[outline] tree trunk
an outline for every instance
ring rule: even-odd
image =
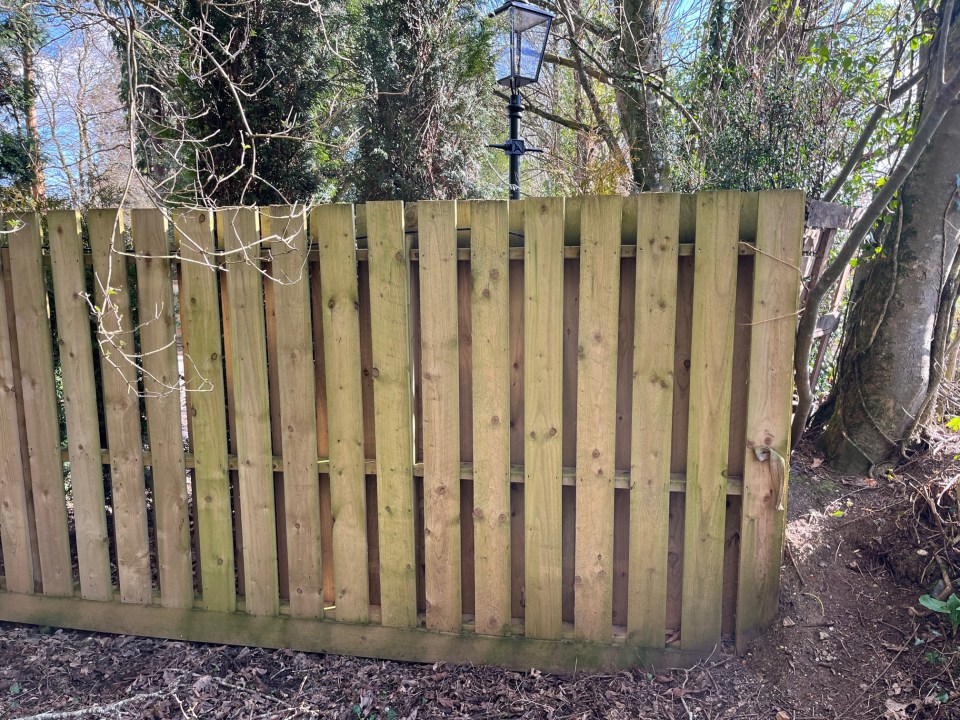
[[[934,348],[938,314],[951,313],[955,290],[949,280],[960,243],[960,216],[957,149],[960,145],[960,105],[952,105],[901,191],[902,219],[895,218],[883,244],[881,253],[856,269],[861,278],[852,297],[847,334],[839,364],[834,411],[821,438],[830,466],[848,472],[866,472],[874,465],[890,459],[907,438],[937,377],[944,356]],[[951,74],[960,62],[960,34],[955,30],[946,68]]]
[[[21,48],[22,52],[22,60],[24,93],[26,100],[26,126],[29,142],[29,149],[32,173],[31,192],[34,201],[40,202],[46,195],[45,175],[42,160],[37,109],[36,92],[35,60],[33,43],[29,40],[24,40]]]
[[[618,83],[616,95],[620,124],[628,143],[635,191],[653,191],[663,189],[666,179],[662,143],[657,136],[661,124],[659,100],[642,79],[646,74],[657,72],[660,65],[661,32],[656,13],[656,3],[651,0],[624,0],[620,20],[620,58],[623,74],[638,79]]]

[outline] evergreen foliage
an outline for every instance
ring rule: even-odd
[[[0,12],[0,205],[13,205],[30,201],[30,187],[34,180],[35,171],[32,159],[37,151],[26,129],[25,115],[33,89],[25,82],[21,70],[22,53],[27,45],[39,38],[39,29],[30,14],[22,10]]]
[[[340,62],[327,44],[323,5],[267,0],[233,5],[184,0],[175,22],[154,13],[141,18],[151,40],[137,49],[141,57],[139,68],[140,160],[143,170],[173,199],[185,203],[202,201],[219,205],[268,204],[314,200],[327,194],[330,169],[335,163],[325,151],[324,132],[317,120]],[[189,29],[203,27],[203,39],[199,46]],[[128,48],[120,47],[122,59]]]
[[[490,116],[492,90],[489,38],[473,4],[454,0],[428,0],[414,4],[395,0],[370,0],[353,16],[357,41],[357,65],[362,73],[364,92],[358,108],[358,124],[362,133],[351,173],[358,200],[398,199],[409,200],[466,197],[479,195],[480,165],[490,128],[495,126]]]

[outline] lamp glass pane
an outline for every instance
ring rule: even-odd
[[[515,75],[516,67],[513,50],[514,46],[512,29],[513,11],[506,11],[493,16],[492,43],[494,53],[495,71],[497,84],[510,85],[511,78]]]
[[[540,66],[550,26],[548,19],[541,15],[530,13],[524,13],[523,22],[526,26],[520,34],[518,75],[530,82],[537,82]]]

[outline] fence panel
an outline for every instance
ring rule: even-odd
[[[15,233],[0,234],[0,272],[0,429],[6,438],[0,457],[0,540],[5,576],[0,619],[208,641],[245,643],[425,661],[454,660],[553,669],[627,667],[639,661],[685,666],[733,639],[741,647],[774,617],[783,530],[793,333],[804,203],[802,193],[730,193],[622,198],[546,198],[521,201],[385,203],[291,208],[132,212],[132,246],[124,232],[125,211],[88,211],[85,221],[92,252],[84,255],[77,212],[50,213],[48,260],[35,215]],[[61,452],[56,401],[65,409],[67,445]],[[51,264],[54,303],[48,316],[45,263]],[[78,578],[71,568],[70,533],[76,532]],[[95,271],[94,296],[88,301],[85,265]],[[70,461],[72,488],[64,489],[61,461]],[[97,321],[100,348],[91,342],[91,317]],[[62,398],[54,381],[57,366],[64,377]],[[46,594],[32,596],[36,577]]]

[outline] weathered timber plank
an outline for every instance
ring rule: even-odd
[[[564,202],[561,197],[525,200],[524,353],[524,386],[525,478],[524,482],[525,588],[526,635],[531,638],[555,639],[560,636],[562,620],[562,429],[563,368],[563,236]]]
[[[56,401],[51,331],[41,254],[40,219],[35,213],[13,216],[14,228],[8,236],[14,311],[19,347],[22,392],[27,434],[28,450],[44,594],[73,595],[73,586],[62,465],[60,461],[60,441]]]
[[[244,566],[244,592],[247,612],[257,615],[276,615],[279,610],[279,591],[274,488],[273,480],[263,292],[260,268],[260,238],[256,211],[251,209],[218,210],[216,217],[218,233],[224,238],[224,247],[227,253],[230,322],[237,450],[239,462],[239,497],[243,520],[242,542]]]
[[[404,231],[402,202],[375,202],[366,204],[370,269],[373,378],[375,415],[377,488],[379,524],[381,621],[385,625],[396,627],[416,627],[417,621],[416,573],[414,522],[413,437],[411,327],[409,241]]]
[[[181,388],[177,355],[176,324],[173,307],[170,254],[166,217],[160,209],[131,210],[131,228],[137,267],[139,318],[144,389],[148,436],[153,463],[152,472],[159,580],[162,604],[173,607],[192,607],[194,599],[186,481],[181,418]]]
[[[546,671],[569,672],[571,668],[613,671],[641,666],[660,668],[689,667],[704,658],[704,654],[670,650],[651,650],[618,644],[598,645],[567,641],[539,641],[516,637],[498,637],[469,633],[455,634],[373,625],[362,625],[288,617],[261,617],[185,609],[134,606],[78,600],[28,596],[0,592],[0,616],[8,621],[221,644],[242,644],[268,648],[290,648],[302,651],[383,658],[412,662],[446,662],[495,665],[526,671],[532,667]]]
[[[227,430],[223,357],[221,339],[220,304],[218,294],[218,259],[215,255],[212,217],[207,211],[180,211],[173,214],[175,237],[181,253],[180,308],[183,324],[184,360],[188,414],[192,418],[194,499],[196,504],[203,608],[231,613],[236,607],[234,549],[229,476],[227,466]]]
[[[110,455],[111,485],[116,522],[115,528],[121,601],[142,604],[152,603],[152,587],[142,447],[137,366],[140,360],[134,353],[133,321],[123,231],[122,214],[116,210],[91,210],[86,214],[94,267],[94,300],[101,314],[98,336],[101,364],[104,411]]]
[[[663,645],[666,619],[670,496],[670,471],[673,409],[674,361],[678,263],[676,249],[678,241],[680,196],[676,194],[648,194],[637,197],[637,226],[638,248],[634,313],[633,398],[633,418],[631,443],[630,560],[628,610],[628,641],[648,648]]]
[[[622,198],[615,196],[583,197],[581,207],[581,244],[579,298],[577,397],[575,579],[575,632],[578,639],[587,642],[609,642],[612,636],[612,605],[616,405],[617,351]]]
[[[774,619],[778,606],[778,586],[784,530],[789,467],[792,378],[795,320],[800,279],[798,270],[803,226],[804,194],[798,191],[761,192],[759,204],[757,254],[755,259],[750,372],[740,538],[740,561],[737,606],[737,645],[741,650],[763,627]]]
[[[508,251],[509,244],[508,207],[504,201],[474,202],[472,210],[471,268],[472,278],[473,428],[473,456],[475,611],[477,632],[488,634],[505,634],[509,632],[511,616],[510,470],[510,383],[509,312],[510,290]]]
[[[263,235],[270,238],[274,301],[281,312],[276,321],[276,373],[282,445],[287,561],[291,615],[322,619],[324,610],[320,517],[320,489],[317,458],[317,423],[309,271],[306,259],[307,243],[305,210],[301,207],[273,206],[262,211],[261,219]]]
[[[366,530],[366,495],[362,406],[358,279],[356,257],[353,210],[351,205],[326,205],[313,208],[311,218],[311,234],[320,251],[320,259],[329,436],[331,495],[333,521],[333,564],[337,621],[366,622],[369,618],[368,542]]]
[[[683,594],[681,614],[681,645],[686,650],[707,651],[720,641],[722,614],[723,565],[734,324],[740,194],[734,191],[697,194],[697,236],[694,275],[689,425],[683,571]]]
[[[23,391],[19,349],[14,308],[12,272],[9,260],[9,247],[0,241],[0,255],[3,259],[1,268],[7,312],[8,334],[10,345],[8,349],[12,368],[10,390],[15,401],[19,444],[21,453],[21,469],[29,522],[28,526],[33,564],[34,592],[42,591],[39,544],[34,514],[33,486],[28,455],[29,444],[23,399]]]
[[[419,236],[421,249],[420,267],[424,444],[425,550],[426,572],[425,579],[427,628],[458,633],[461,625],[461,547],[459,456],[459,404],[458,303],[456,245],[456,203],[451,200],[418,203]]]
[[[63,384],[63,398],[66,422],[81,594],[83,598],[93,600],[112,600],[113,591],[110,573],[109,540],[106,522],[104,480],[98,423],[94,420],[98,415],[90,319],[91,314],[82,255],[79,213],[73,211],[52,211],[47,215],[57,316]]]
[[[14,375],[14,348],[10,331],[13,319],[13,307],[7,304],[7,274],[0,254],[0,437],[5,438],[0,445],[0,544],[2,548],[7,587],[10,592],[34,593],[34,560],[30,529],[31,512],[27,500],[27,489],[21,444],[16,393],[17,385]]]

